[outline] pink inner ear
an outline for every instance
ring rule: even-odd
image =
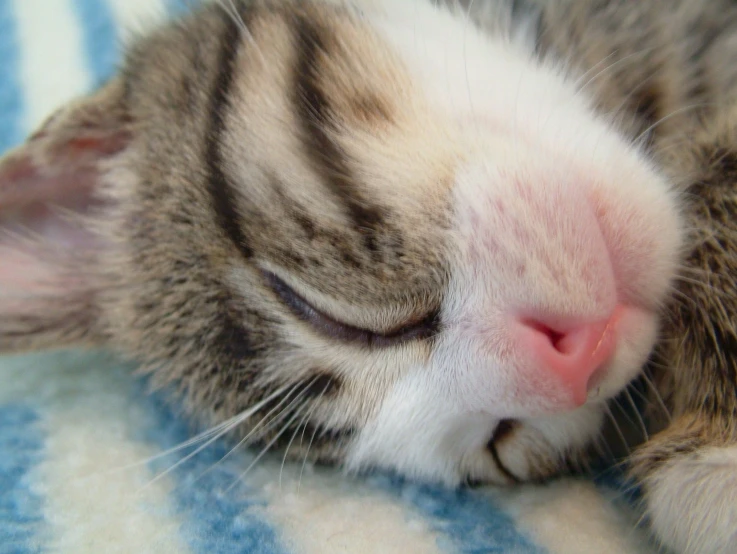
[[[23,147],[0,162],[0,230],[21,233],[26,230],[42,236],[44,241],[56,243],[64,247],[79,247],[92,246],[90,234],[74,223],[74,214],[86,214],[95,202],[94,190],[99,183],[99,162],[123,149],[129,141],[129,135],[126,131],[104,132],[94,129],[82,129],[79,134],[61,142],[56,142],[43,131],[38,133]]]
[[[54,243],[63,248],[93,247],[92,236],[79,225],[74,223],[74,216],[87,214],[94,203],[93,193],[96,177],[94,172],[86,170],[73,175],[58,175],[47,178],[37,176],[36,180],[29,182],[25,195],[13,194],[12,202],[0,202],[0,231],[23,235],[30,233],[40,236],[46,244]]]
[[[76,284],[64,278],[59,272],[59,268],[44,260],[43,253],[25,245],[24,251],[18,243],[18,248],[0,243],[0,258],[3,262],[0,266],[0,289],[6,303],[12,299],[21,299],[26,295],[32,295],[53,294],[61,288],[66,289]]]
[[[69,273],[70,261],[102,247],[99,238],[82,225],[82,218],[97,202],[94,192],[100,181],[100,162],[126,146],[129,136],[124,132],[102,132],[98,130],[78,129],[77,135],[61,142],[41,131],[21,148],[0,160],[0,272],[0,291],[27,294],[57,294],[82,286],[84,276],[81,272],[75,276]]]

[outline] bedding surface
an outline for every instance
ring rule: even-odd
[[[638,527],[632,502],[612,478],[560,480],[546,485],[504,489],[449,490],[381,474],[349,479],[337,471],[298,463],[283,465],[281,457],[240,450],[231,452],[228,445],[217,441],[187,443],[196,433],[161,394],[148,394],[146,381],[134,375],[135,368],[103,353],[62,352],[0,359],[0,554],[67,553],[328,554],[342,552],[396,554],[423,553],[644,553],[657,551]],[[17,144],[58,105],[95,87],[113,72],[128,32],[141,30],[187,7],[174,0],[0,0],[0,152]]]

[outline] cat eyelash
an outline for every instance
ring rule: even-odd
[[[275,274],[268,271],[263,271],[264,276],[270,287],[285,305],[301,320],[307,323],[318,332],[324,336],[334,339],[370,347],[385,347],[397,345],[408,341],[427,339],[436,333],[438,324],[438,311],[434,310],[419,320],[414,320],[385,332],[378,332],[358,327],[341,322],[319,310],[313,306]]]

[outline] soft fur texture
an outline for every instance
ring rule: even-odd
[[[505,483],[545,478],[580,463],[598,434],[607,403],[639,373],[655,345],[661,313],[668,307],[654,365],[671,422],[634,455],[634,474],[644,486],[649,517],[659,538],[683,551],[723,552],[737,524],[726,495],[715,495],[707,514],[698,495],[690,505],[675,499],[694,482],[715,491],[733,457],[735,409],[734,240],[732,20],[737,12],[728,2],[494,2],[444,8],[419,0],[356,3],[237,2],[232,13],[212,4],[135,42],[120,74],[96,93],[59,112],[0,166],[0,206],[7,231],[29,227],[40,235],[26,239],[8,233],[2,243],[0,348],[15,351],[74,344],[108,346],[143,363],[158,385],[176,384],[192,413],[208,422],[232,421],[235,432],[249,440],[355,469],[379,467],[454,484],[467,480]],[[524,317],[588,324],[610,318],[617,308],[616,351],[589,390],[574,390],[542,366],[519,338]],[[75,219],[48,212],[47,202],[85,214]],[[670,295],[685,243],[685,265]]]

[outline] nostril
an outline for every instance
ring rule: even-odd
[[[557,321],[552,325],[541,318],[525,318],[519,320],[518,337],[520,347],[530,354],[535,365],[534,370],[543,376],[551,375],[569,391],[576,404],[585,402],[592,375],[613,356],[616,345],[616,325],[619,318],[619,307],[610,318],[598,321],[569,323],[565,321]]]
[[[532,320],[522,320],[522,324],[548,338],[552,347],[562,353],[565,353],[562,341],[566,334],[563,332],[557,331],[543,323]]]

